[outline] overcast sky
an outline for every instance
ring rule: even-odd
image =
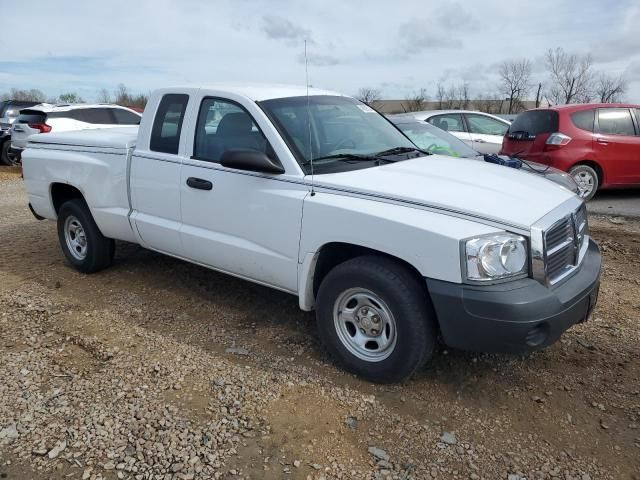
[[[424,86],[433,99],[438,81],[470,84],[473,97],[496,91],[496,66],[505,59],[527,57],[533,61],[536,80],[544,80],[544,51],[560,46],[568,51],[592,54],[596,68],[616,75],[624,73],[630,83],[626,99],[640,103],[640,0],[518,1],[332,0],[303,1],[285,0],[100,0],[0,0],[3,34],[0,43],[0,93],[12,88],[39,88],[51,97],[67,91],[79,92],[86,100],[94,100],[100,88],[114,89],[118,83],[125,83],[132,91],[145,93],[160,86],[237,81],[244,82],[304,84],[303,41],[308,39],[310,84],[355,95],[360,87],[378,88],[385,98],[403,98]]]

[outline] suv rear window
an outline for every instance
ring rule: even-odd
[[[509,135],[518,133],[533,136],[543,133],[557,132],[559,123],[558,116],[558,112],[551,110],[532,110],[519,114],[509,128],[508,133]]]
[[[594,125],[595,111],[594,109],[585,110],[576,112],[571,115],[571,121],[577,128],[591,132],[593,132]]]
[[[46,123],[47,118],[47,114],[41,111],[37,110],[22,110],[22,112],[17,119],[17,123],[24,124],[37,124]]]

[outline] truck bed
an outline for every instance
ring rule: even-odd
[[[127,149],[135,146],[137,138],[138,126],[132,127],[121,127],[102,129],[91,129],[58,133],[53,133],[34,135],[29,138],[29,148],[41,148],[46,145],[50,148],[56,145],[90,147],[88,148]]]
[[[112,238],[129,241],[136,241],[129,220],[131,209],[129,178],[131,155],[137,140],[138,127],[117,127],[104,129],[90,129],[70,132],[41,134],[31,136],[22,156],[23,172],[26,188],[31,206],[38,215],[51,219],[57,218],[56,204],[52,200],[52,193],[55,189],[72,187],[77,189],[90,207],[96,223],[104,235]]]

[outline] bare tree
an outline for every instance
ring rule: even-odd
[[[80,103],[84,103],[84,101],[77,93],[73,92],[68,92],[60,95],[59,94],[58,101],[61,103],[67,103],[71,104]]]
[[[459,108],[464,109],[468,109],[470,104],[469,85],[466,81],[460,85],[458,89],[459,95]]]
[[[548,95],[552,102],[556,104],[565,104],[588,101],[591,97],[593,79],[592,66],[592,59],[590,55],[580,56],[576,54],[570,54],[566,52],[561,48],[547,50],[546,57],[547,68],[550,75],[550,84]]]
[[[378,89],[368,88],[364,88],[360,88],[356,97],[360,101],[370,106],[375,102],[381,100],[381,93]]]
[[[602,72],[598,77],[595,84],[594,91],[595,94],[601,103],[616,103],[622,101],[621,97],[625,93],[627,86],[626,80],[622,76],[616,77],[610,76]]]
[[[436,99],[438,103],[438,109],[443,109],[444,107],[444,102],[446,95],[446,91],[444,85],[440,82],[438,82],[437,87],[436,95]]]
[[[13,88],[8,94],[2,95],[5,99],[29,101],[38,102],[44,102],[46,99],[46,95],[41,91],[37,89],[24,90]]]
[[[539,108],[540,106],[541,100],[542,84],[540,81],[538,84],[535,102],[535,108]]]
[[[445,99],[444,104],[444,109],[451,109],[455,108],[455,101],[457,97],[457,90],[455,86],[454,85],[450,85],[447,89],[444,98]]]
[[[113,102],[119,105],[138,108],[144,109],[148,100],[148,96],[143,94],[131,94],[125,84],[119,84],[114,94],[115,98]]]
[[[508,114],[514,113],[514,108],[516,103],[521,103],[522,98],[526,96],[530,87],[531,67],[531,62],[527,59],[522,59],[518,60],[513,60],[505,61],[501,64],[499,69],[500,83],[500,88],[501,92],[508,97]]]
[[[99,103],[107,103],[105,104],[111,103],[111,96],[109,92],[106,88],[102,88],[99,92],[98,94],[97,101]]]
[[[425,88],[421,88],[421,89],[415,92],[408,98],[407,105],[407,111],[413,112],[418,111],[424,110],[425,102],[428,98],[427,90]]]

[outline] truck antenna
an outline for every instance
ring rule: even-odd
[[[312,136],[311,127],[310,101],[309,96],[309,81],[308,68],[307,45],[307,41],[305,38],[304,43],[305,74],[307,108],[308,136],[308,146],[309,160],[311,172],[311,196],[315,196],[314,183],[314,174],[313,155],[313,151],[311,141]]]

